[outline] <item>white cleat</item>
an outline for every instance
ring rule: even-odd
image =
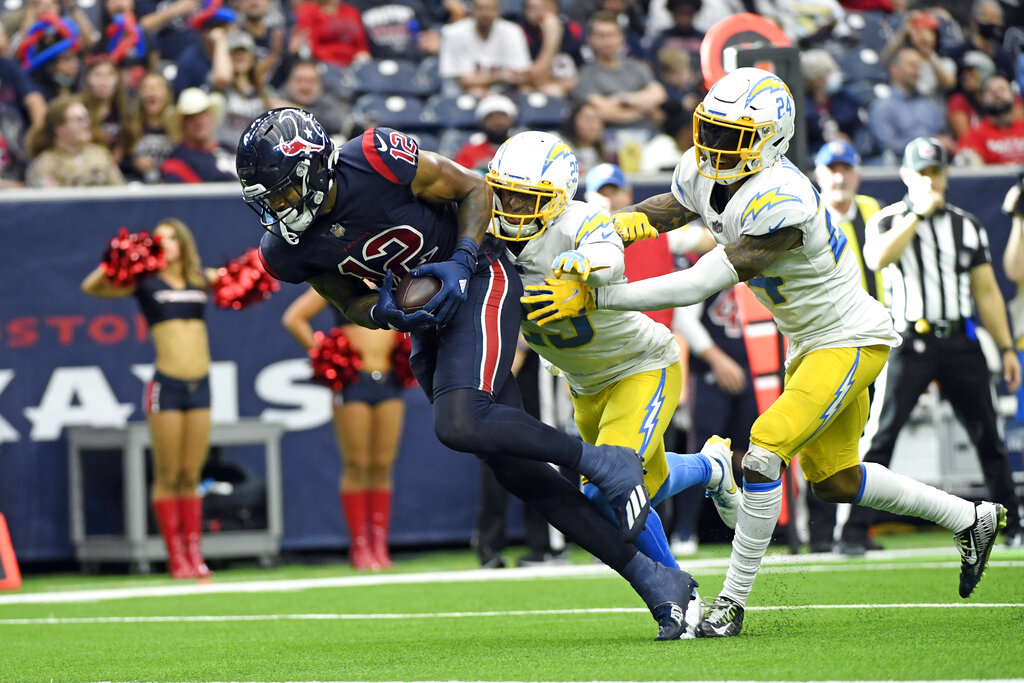
[[[705,496],[711,498],[722,520],[728,528],[735,529],[737,517],[742,495],[737,486],[733,475],[732,460],[731,440],[717,436],[711,436],[702,447],[701,452],[720,467],[722,474],[716,485],[707,485]]]

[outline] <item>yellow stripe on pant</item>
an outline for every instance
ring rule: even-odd
[[[819,482],[842,470],[859,465],[858,443],[868,416],[869,401],[867,389],[885,365],[890,350],[886,345],[862,347],[822,349],[810,352],[793,362],[787,371],[782,395],[754,422],[750,442],[777,454],[788,465],[794,455],[800,455],[800,468],[805,478],[812,482]]]
[[[629,447],[641,453],[646,470],[645,483],[648,493],[652,498],[668,477],[663,436],[670,423],[681,395],[682,379],[681,365],[678,361],[664,369],[641,372],[627,377],[595,394],[573,396],[576,423],[582,437],[586,442],[599,445],[609,444]]]

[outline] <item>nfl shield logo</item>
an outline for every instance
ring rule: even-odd
[[[343,237],[345,233],[345,228],[341,225],[336,223],[331,226],[330,231],[334,236],[339,238]]]
[[[711,221],[711,227],[714,232],[719,234],[723,232],[724,227],[721,221],[716,219]]]

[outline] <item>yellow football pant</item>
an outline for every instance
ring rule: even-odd
[[[798,453],[804,478],[812,482],[819,482],[842,470],[856,466],[860,463],[858,443],[868,417],[869,401],[867,389],[885,365],[890,350],[886,345],[863,347],[822,349],[810,352],[793,362],[787,370],[783,392],[771,407],[756,420],[751,431],[750,442],[777,454],[787,465]]]
[[[574,418],[583,440],[594,445],[610,444],[631,447],[642,455],[646,471],[645,486],[652,499],[668,477],[663,436],[668,427],[681,395],[682,375],[681,365],[678,361],[664,369],[641,372],[627,377],[595,394],[573,396]]]

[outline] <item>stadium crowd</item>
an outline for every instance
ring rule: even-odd
[[[556,130],[575,146],[584,173],[601,162],[618,163],[626,171],[670,171],[689,144],[691,112],[705,92],[698,51],[705,32],[722,17],[748,10],[775,22],[801,50],[809,150],[834,140],[850,141],[865,164],[897,165],[909,139],[936,135],[957,165],[1024,163],[1024,53],[1024,10],[1018,2],[881,0],[726,0],[471,0],[231,0],[9,0],[0,21],[0,183],[7,188],[231,180],[236,139],[249,121],[267,109],[292,104],[314,112],[336,140],[346,140],[372,125],[392,125],[418,137],[422,147],[451,156],[501,144],[497,138],[520,129]],[[506,99],[480,106],[482,99],[498,94]]]

